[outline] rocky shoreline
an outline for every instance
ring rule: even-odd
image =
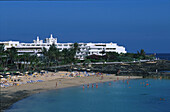
[[[159,75],[157,76],[165,75],[165,73],[163,72],[159,72],[162,71],[170,71],[170,61],[164,60],[159,60],[157,61],[151,62],[147,62],[131,63],[126,63],[107,65],[102,65],[104,66],[98,65],[94,65],[92,69],[93,70],[97,71],[100,70],[102,72],[108,72],[108,73],[112,72],[116,73],[117,76],[141,76],[145,77],[150,76],[154,75],[152,76]]]
[[[154,76],[170,77],[170,73],[164,72],[162,71],[170,71],[170,61],[168,60],[154,60],[156,61],[139,62],[120,63],[108,64],[102,63],[104,64],[91,64],[90,66],[88,65],[85,66],[79,65],[67,67],[58,68],[57,70],[63,70],[70,71],[70,70],[74,71],[75,69],[81,71],[86,71],[88,70],[94,72],[108,73],[115,74],[118,76],[138,76],[149,77]]]

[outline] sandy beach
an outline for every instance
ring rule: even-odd
[[[123,80],[130,78],[127,76],[115,76],[115,74],[111,74],[107,75],[108,74],[103,74],[103,78],[102,80],[101,76],[92,75],[93,74],[89,73],[90,75],[85,77],[69,77],[62,75],[65,74],[69,74],[69,72],[62,72],[52,73],[52,72],[39,77],[38,80],[43,80],[43,82],[40,82],[28,83],[17,86],[13,86],[5,88],[1,88],[1,106],[0,110],[2,110],[2,111],[8,108],[14,103],[24,98],[36,93],[43,92],[49,90],[57,89],[62,88],[70,87],[75,86],[79,86],[84,84],[97,83],[110,81],[117,80]],[[140,76],[131,76],[130,79],[143,78]],[[28,79],[23,79],[23,81],[26,81]],[[33,78],[31,77],[30,77],[29,80]],[[57,86],[56,88],[56,84],[57,82]]]

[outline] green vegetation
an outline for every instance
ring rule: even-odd
[[[0,71],[16,70],[25,71],[29,70],[30,71],[39,70],[53,66],[63,65],[67,64],[78,63],[83,62],[81,63],[86,64],[92,62],[111,62],[120,61],[118,62],[125,61],[131,61],[143,59],[154,59],[154,56],[152,55],[146,55],[145,51],[142,49],[139,53],[139,50],[136,54],[132,53],[120,54],[114,52],[110,52],[106,53],[103,51],[102,52],[102,56],[96,55],[87,56],[85,60],[83,61],[77,59],[76,56],[76,52],[80,51],[80,49],[78,43],[74,43],[70,49],[65,49],[61,51],[59,51],[53,43],[48,50],[45,48],[42,49],[42,56],[37,56],[37,54],[32,54],[26,53],[22,54],[18,54],[16,49],[13,47],[4,51],[4,45],[0,45]]]

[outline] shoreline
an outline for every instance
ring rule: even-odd
[[[113,74],[108,76],[107,77],[105,73],[104,75],[104,79],[101,80],[101,77],[97,76],[82,77],[68,78],[59,78],[51,80],[43,81],[45,82],[40,82],[29,84],[22,85],[18,86],[14,86],[6,88],[1,88],[1,106],[0,110],[3,111],[10,108],[12,104],[16,103],[16,102],[32,95],[37,93],[44,92],[49,90],[53,90],[58,89],[71,87],[78,86],[85,84],[95,83],[106,82],[110,81],[117,80],[117,77],[120,79],[118,80],[128,79],[128,76],[119,76],[115,76],[115,74]],[[130,79],[137,79],[142,78],[141,76],[131,76]],[[57,88],[56,85],[56,81],[57,83]]]

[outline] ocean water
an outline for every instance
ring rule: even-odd
[[[5,111],[6,112],[170,112],[170,80],[166,80],[162,79],[163,80],[153,79],[134,79],[136,80],[132,80],[126,81],[118,81],[114,82],[114,81],[102,83],[98,83],[98,87],[97,89],[95,85],[93,89],[91,86],[91,83],[89,89],[85,84],[85,89],[82,88],[82,86],[53,90],[36,94],[33,95],[17,102],[10,107],[11,108]]]
[[[157,52],[156,57],[161,59],[170,60],[170,53],[158,53]]]

